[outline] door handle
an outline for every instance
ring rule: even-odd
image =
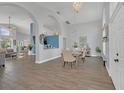
[[[116,53],[116,56],[119,56],[119,53]]]
[[[116,62],[116,59],[113,60]]]
[[[119,59],[114,59],[115,62],[119,62]]]

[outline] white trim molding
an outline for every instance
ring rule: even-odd
[[[105,66],[110,77],[111,77],[110,69],[108,68],[106,64],[105,65]]]
[[[51,58],[40,61],[36,61],[35,63],[39,64],[50,61],[58,58],[61,57],[60,55],[52,58]]]
[[[121,3],[118,3],[111,17],[110,18],[110,23],[114,22],[113,21],[116,17],[116,16],[118,13],[123,4],[124,3],[119,2]]]

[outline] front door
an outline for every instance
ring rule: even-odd
[[[118,38],[117,42],[118,48],[118,56],[119,70],[119,81],[120,79],[119,89],[124,89],[124,6],[122,6],[118,14],[119,15],[118,22],[119,26],[118,24],[118,29],[117,34]]]
[[[110,32],[110,54],[111,70],[111,76],[116,89],[124,89],[124,19],[123,21],[124,17],[124,6],[121,6],[121,7],[119,11],[116,16],[116,17],[112,23],[110,25],[110,29],[111,27]]]

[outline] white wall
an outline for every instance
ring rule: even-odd
[[[17,23],[16,26],[16,40],[18,41],[22,41],[27,40],[25,41],[30,41],[30,24],[32,21],[28,19],[24,19],[26,20],[23,20]]]
[[[101,21],[96,21],[92,22],[83,24],[72,25],[68,27],[68,43],[67,43],[69,48],[72,48],[73,44],[73,42],[77,41],[78,42],[79,41],[79,37],[83,34],[83,35],[87,36],[87,40],[88,44],[91,49],[91,54],[92,56],[96,56],[97,54],[95,50],[95,49],[97,46],[101,48],[102,50],[102,36],[101,25]]]
[[[30,35],[30,24],[34,22],[30,19],[26,19],[18,22],[17,22],[16,26],[18,31],[27,35]]]
[[[104,52],[103,55],[103,60],[106,61],[106,66],[108,70],[109,68],[109,38],[108,40],[109,36],[109,24],[108,26],[109,22],[109,14],[110,16],[109,11],[109,3],[105,2],[107,3],[104,3],[104,8],[103,15],[102,19],[103,17],[102,21],[105,21],[101,23],[103,23],[103,27],[102,27],[104,32],[106,33],[107,37],[108,37],[106,41],[104,41],[102,42],[106,45],[104,46],[103,47],[105,48],[103,52]]]
[[[111,9],[110,14],[110,16],[111,18],[115,10],[118,3],[119,2],[111,2],[110,5],[110,11]]]
[[[123,27],[124,21],[123,22],[124,16],[124,8],[123,3],[117,3],[119,4],[114,3],[110,3],[110,11],[109,11],[112,16],[110,18],[109,29],[110,27],[109,36],[109,43],[110,41],[109,46],[109,70],[108,70],[110,73],[110,75],[112,79],[113,83],[115,87],[115,88],[119,90],[119,89],[123,90],[124,88],[124,43],[122,43],[124,39],[124,25]],[[114,60],[116,59],[120,60],[117,62]],[[117,54],[118,52],[118,56]],[[114,14],[111,14],[112,13]]]
[[[17,31],[16,34],[16,40],[20,41],[25,40],[30,40],[30,36],[28,35]]]
[[[43,48],[42,52],[43,51],[41,55],[42,58],[44,58],[44,60],[41,60],[39,63],[45,62],[51,60],[55,58],[60,57],[61,52],[63,48],[63,37],[60,33],[59,38],[59,48],[51,49],[45,49]],[[44,27],[43,30],[44,28],[43,33],[47,33],[47,35],[54,35],[54,32],[57,32]],[[43,47],[45,46],[41,45],[39,45]]]

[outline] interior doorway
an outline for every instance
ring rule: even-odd
[[[0,48],[8,50],[11,49],[12,51],[10,52],[16,52],[17,54],[17,58],[21,59],[22,58],[26,55],[29,56],[34,57],[34,63],[36,59],[35,60],[36,48],[36,38],[35,34],[36,30],[36,22],[30,13],[26,10],[17,5],[13,4],[4,4],[2,5],[1,3],[0,8],[1,15],[0,19],[1,23],[0,22],[0,27],[4,28],[5,29],[0,31],[0,47]],[[4,44],[5,42],[6,44],[6,47],[2,47],[4,46],[2,45],[1,44],[3,44],[3,41],[7,40],[6,39],[8,40],[7,43],[5,41]],[[8,17],[12,19],[8,20]],[[10,27],[12,28],[10,32]],[[6,33],[7,32],[9,33]]]
[[[64,36],[63,41],[63,49],[66,49],[67,48],[66,44],[67,40]]]

